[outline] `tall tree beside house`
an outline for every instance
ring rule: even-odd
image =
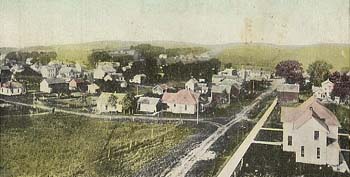
[[[275,69],[276,71],[276,75],[285,78],[287,83],[289,84],[293,84],[297,83],[301,84],[304,80],[302,75],[303,71],[302,64],[297,61],[293,60],[285,60],[287,61],[282,61],[276,65]]]
[[[310,80],[313,84],[313,85],[317,86],[321,86],[321,83],[327,79],[328,79],[330,74],[331,74],[330,70],[332,69],[332,65],[327,63],[328,62],[318,60],[309,65],[307,71],[310,76]]]
[[[125,111],[124,113],[128,112],[129,114],[133,114],[133,113],[136,108],[136,103],[137,105],[136,101],[135,96],[132,92],[129,92],[126,96],[123,101],[123,110]]]
[[[116,105],[118,100],[117,96],[116,96],[112,94],[108,99],[108,103],[111,105],[115,105],[114,106]]]
[[[336,72],[335,72],[330,76],[329,80],[334,83],[334,87],[332,91],[332,96],[336,96],[340,97],[341,100],[344,101],[347,99],[350,99],[350,76],[346,75],[346,73],[340,74],[342,73]],[[350,104],[349,102],[350,100],[348,100],[348,104]]]
[[[87,57],[89,58],[88,59],[90,66],[94,67],[98,62],[111,61],[112,58],[107,51],[95,51]]]

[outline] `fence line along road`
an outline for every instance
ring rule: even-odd
[[[240,162],[246,152],[252,143],[254,143],[254,140],[259,131],[262,127],[277,104],[277,98],[276,98],[267,110],[262,117],[254,127],[233,155],[228,162],[221,171],[218,176],[219,177],[230,177],[234,172],[237,166]]]

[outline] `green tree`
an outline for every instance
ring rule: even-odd
[[[332,65],[327,63],[327,62],[319,60],[316,61],[309,65],[307,71],[310,76],[310,81],[316,86],[320,86],[323,81],[329,78],[330,73],[331,74],[330,70],[332,69]]]
[[[112,106],[116,106],[116,105],[118,101],[118,97],[116,95],[112,94],[108,99],[108,104]]]
[[[276,65],[275,70],[276,68],[276,75],[285,78],[287,83],[292,84],[299,83],[300,85],[303,81],[303,77],[302,75],[303,71],[302,64],[297,61],[293,60],[285,60],[287,61],[282,61]]]
[[[123,108],[125,112],[128,111],[130,115],[131,114],[132,114],[136,107],[136,102],[135,95],[133,93],[129,92],[123,100]]]

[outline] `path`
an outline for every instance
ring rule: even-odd
[[[171,169],[166,169],[162,174],[166,174],[167,177],[184,177],[196,162],[200,161],[203,157],[207,156],[208,151],[210,147],[234,125],[244,119],[249,112],[261,101],[261,99],[269,95],[274,91],[275,87],[272,87],[272,88],[255,99],[252,104],[243,108],[243,109],[240,113],[236,115],[236,118],[219,128],[211,135],[195,148],[183,158],[179,161],[175,167]]]
[[[55,107],[55,112],[59,112],[62,113],[75,115],[88,117],[93,118],[109,120],[116,120],[120,119],[120,120],[124,119],[135,120],[145,120],[158,121],[156,120],[163,121],[181,121],[194,122],[198,121],[196,119],[186,118],[168,118],[160,117],[162,118],[157,117],[141,116],[135,116],[115,115],[105,115],[89,113],[78,112],[56,108]],[[5,99],[0,98],[0,102],[1,101],[12,104],[29,107],[43,109],[43,110],[52,111],[54,107],[45,106],[47,105],[31,104],[23,103],[14,101],[10,101]],[[211,124],[217,127],[221,124],[202,119],[199,119],[199,122],[202,122]]]
[[[239,147],[234,154],[230,159],[225,166],[221,171],[218,176],[219,177],[230,177],[233,173],[237,166],[240,162],[246,152],[250,146],[254,141],[255,138],[259,131],[262,127],[274,109],[277,104],[277,97],[274,101],[258,122],[251,131]]]

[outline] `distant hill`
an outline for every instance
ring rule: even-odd
[[[132,45],[136,45],[140,44],[145,43],[166,48],[173,48],[188,47],[201,46],[198,44],[186,43],[182,42],[166,41],[97,41],[95,42],[91,42],[75,44],[54,45],[48,46],[39,46],[27,47],[20,50],[25,51],[32,51],[36,50],[43,51],[56,51],[58,59],[63,61],[70,62],[77,62],[83,64],[87,64],[87,57],[91,54],[93,50],[111,50],[123,48],[128,48]]]
[[[289,60],[287,59],[297,60],[303,64],[304,69],[306,69],[310,63],[316,60],[323,60],[333,65],[333,70],[339,70],[350,67],[350,44],[320,44],[316,45],[296,46],[282,46],[266,44],[236,44],[226,48],[219,52],[217,56],[223,63],[231,63],[234,65],[248,65],[268,68],[273,69],[276,64],[283,60]]]
[[[231,63],[238,66],[243,65],[250,66],[265,67],[272,70],[277,63],[283,60],[291,59],[300,61],[306,69],[309,64],[316,60],[323,60],[333,65],[335,70],[339,70],[345,67],[350,67],[350,44],[323,44],[299,46],[291,46],[267,44],[252,44],[232,43],[216,45],[205,45],[193,43],[170,41],[122,41],[112,40],[110,41],[101,41],[72,44],[27,47],[19,50],[30,51],[36,50],[47,51],[56,51],[58,55],[57,59],[69,62],[77,62],[83,64],[87,64],[87,56],[94,50],[100,49],[105,50],[111,50],[123,48],[128,48],[132,45],[136,45],[144,43],[167,48],[196,47],[202,47],[210,49],[211,53],[224,63]],[[12,48],[1,48],[4,50],[9,51],[16,50]]]

